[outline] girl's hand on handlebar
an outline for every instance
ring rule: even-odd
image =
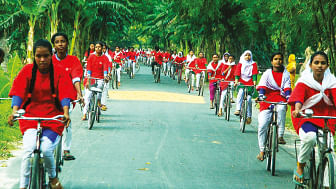
[[[15,125],[14,124],[14,114],[11,114],[8,118],[8,124],[11,126]]]
[[[66,129],[69,125],[71,121],[70,118],[70,117],[68,112],[64,112],[63,122],[64,122]]]
[[[295,110],[292,112],[292,116],[295,118],[299,118],[300,116],[300,110]]]

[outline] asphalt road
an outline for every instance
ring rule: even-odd
[[[238,119],[232,114],[230,122],[225,121],[224,117],[218,118],[209,107],[208,89],[206,89],[204,98],[196,97],[196,92],[186,93],[186,86],[163,76],[160,84],[154,83],[149,68],[143,66],[133,81],[124,76],[120,90],[110,90],[107,112],[103,112],[101,123],[96,123],[91,131],[87,129],[87,122],[80,121],[81,113],[77,107],[72,114],[73,126],[73,138],[72,153],[77,159],[73,161],[66,161],[60,177],[61,182],[66,189],[95,189],[118,188],[124,189],[147,188],[208,189],[250,188],[255,189],[271,188],[277,189],[294,188],[292,181],[292,173],[296,163],[291,146],[281,148],[277,155],[276,170],[276,176],[272,176],[265,170],[266,162],[260,162],[256,160],[256,156],[259,151],[257,141],[257,110],[254,110],[252,125],[246,126],[246,133],[240,133]],[[19,176],[19,167],[20,161],[19,154],[17,159],[11,161],[6,169],[6,178],[14,178]],[[18,188],[18,180],[13,179],[15,184],[13,188]],[[5,171],[0,168],[0,175]],[[195,102],[189,102],[191,97]],[[287,135],[285,135],[285,139],[290,140]]]

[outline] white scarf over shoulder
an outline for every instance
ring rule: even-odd
[[[291,86],[290,80],[290,76],[289,72],[285,69],[284,68],[281,84],[281,86],[278,86],[278,85],[274,79],[272,72],[272,69],[267,69],[264,73],[260,79],[260,81],[257,87],[265,86],[266,87],[272,90],[279,90],[281,96],[286,97],[284,90],[286,88],[290,88]]]
[[[212,71],[216,72],[219,67],[220,67],[221,64],[222,63],[218,62],[216,68],[214,68],[213,63],[213,61],[212,61],[208,64],[207,68],[208,70],[212,70]]]
[[[307,109],[313,106],[318,103],[323,99],[325,103],[329,105],[333,105],[332,101],[325,95],[324,91],[328,89],[336,88],[336,80],[335,76],[331,73],[329,68],[325,71],[323,80],[322,81],[322,85],[314,79],[312,71],[310,67],[311,66],[306,66],[306,69],[301,73],[301,77],[298,80],[296,84],[301,83],[302,83],[315,90],[320,91],[321,92],[310,97],[303,103],[302,110]]]
[[[248,81],[250,80],[252,76],[253,64],[254,63],[253,60],[252,52],[250,50],[246,50],[241,56],[239,62],[240,63],[242,64],[241,71],[241,76],[240,76],[244,81]],[[251,56],[251,57],[250,61],[246,61],[245,58],[245,56],[248,52]]]

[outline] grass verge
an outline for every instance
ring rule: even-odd
[[[12,112],[10,105],[11,107],[11,102],[9,101],[0,101],[0,160],[7,159],[13,156],[10,151],[13,150],[17,148],[18,141],[21,140],[22,137],[17,121],[13,127],[11,127],[7,124],[8,115],[9,116]]]

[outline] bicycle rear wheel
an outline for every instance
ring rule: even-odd
[[[225,108],[225,117],[228,122],[230,118],[231,101],[230,96],[230,95],[229,91],[227,91],[225,102],[226,107]]]
[[[218,115],[219,110],[220,96],[219,92],[220,94],[219,90],[216,89],[215,98],[214,97],[215,111],[215,115]]]
[[[88,129],[91,130],[93,126],[95,119],[95,106],[97,106],[96,101],[97,101],[96,98],[97,98],[95,94],[94,94],[91,99],[90,101],[90,105],[88,115],[89,113],[88,118]]]
[[[323,189],[327,187],[329,187],[329,189],[335,189],[334,176],[335,178],[334,165],[334,161],[331,153],[326,153],[323,158],[322,161],[321,167],[319,167],[318,172],[318,180],[317,178],[318,185],[317,189]]]
[[[112,89],[116,88],[114,87],[115,81],[114,82],[115,76],[115,72],[114,69],[111,73],[111,76],[110,85]]]
[[[275,169],[276,159],[277,143],[277,125],[273,125],[272,128],[273,132],[272,133],[272,149],[271,158],[272,156],[271,165],[271,175],[274,176],[275,174]]]
[[[247,114],[247,99],[244,99],[242,105],[241,109],[240,122],[240,130],[243,134],[245,131],[246,122]]]
[[[177,75],[178,79],[178,83],[180,84],[182,75],[182,69],[179,68],[178,71],[178,77]]]
[[[97,106],[96,116],[96,120],[98,124],[100,121],[101,110],[100,107]]]
[[[273,134],[271,129],[271,125],[269,125],[267,134],[268,133],[265,145],[265,150],[266,166],[266,170],[269,171],[271,170],[271,166],[272,152],[272,140]]]
[[[119,86],[118,85],[118,79],[119,81],[118,75],[116,70],[115,69],[114,76],[115,87],[117,90]]]
[[[192,85],[191,81],[191,78],[192,76],[190,72],[188,75],[188,93],[190,93],[191,89],[191,83]]]
[[[30,179],[28,188],[31,189],[39,189],[40,187],[40,156],[38,152],[35,152],[33,157],[31,159],[31,166]]]

